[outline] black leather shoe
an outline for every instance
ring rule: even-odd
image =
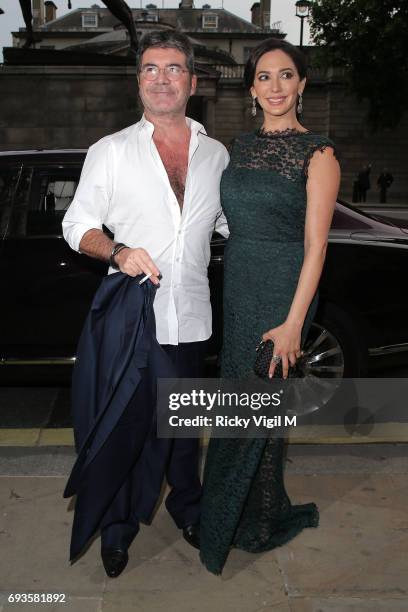
[[[192,546],[200,550],[200,524],[193,524],[195,525],[190,525],[183,528],[183,536],[186,541]]]
[[[119,576],[126,566],[128,562],[128,554],[127,550],[116,548],[101,548],[101,554],[103,563],[107,576],[113,578]]]

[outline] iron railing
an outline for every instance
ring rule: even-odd
[[[329,70],[315,67],[308,67],[308,76],[309,80],[318,81],[324,81],[336,79],[344,77],[345,70],[341,68],[330,68]],[[222,64],[217,64],[213,66],[217,71],[221,73],[221,79],[232,79],[243,80],[245,64],[226,65]]]

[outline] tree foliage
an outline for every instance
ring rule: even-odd
[[[320,65],[344,67],[351,91],[361,100],[369,100],[368,120],[373,128],[396,127],[408,105],[408,0],[314,0],[312,5],[311,32],[314,43],[319,46],[318,58]]]

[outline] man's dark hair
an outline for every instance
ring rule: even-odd
[[[140,39],[136,61],[137,71],[140,72],[143,53],[150,48],[173,48],[183,53],[186,57],[186,64],[187,68],[191,74],[194,74],[194,54],[193,47],[188,37],[182,33],[171,30],[166,30],[162,31],[155,31],[147,33]]]
[[[307,73],[307,62],[303,53],[295,46],[284,40],[275,38],[269,38],[252,49],[246,64],[244,74],[244,79],[245,85],[248,90],[253,86],[256,72],[256,67],[258,62],[263,55],[269,51],[280,50],[288,55],[292,60],[302,81],[305,78]]]

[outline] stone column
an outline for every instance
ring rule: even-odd
[[[207,98],[205,104],[205,125],[207,133],[211,137],[215,137],[215,98]]]

